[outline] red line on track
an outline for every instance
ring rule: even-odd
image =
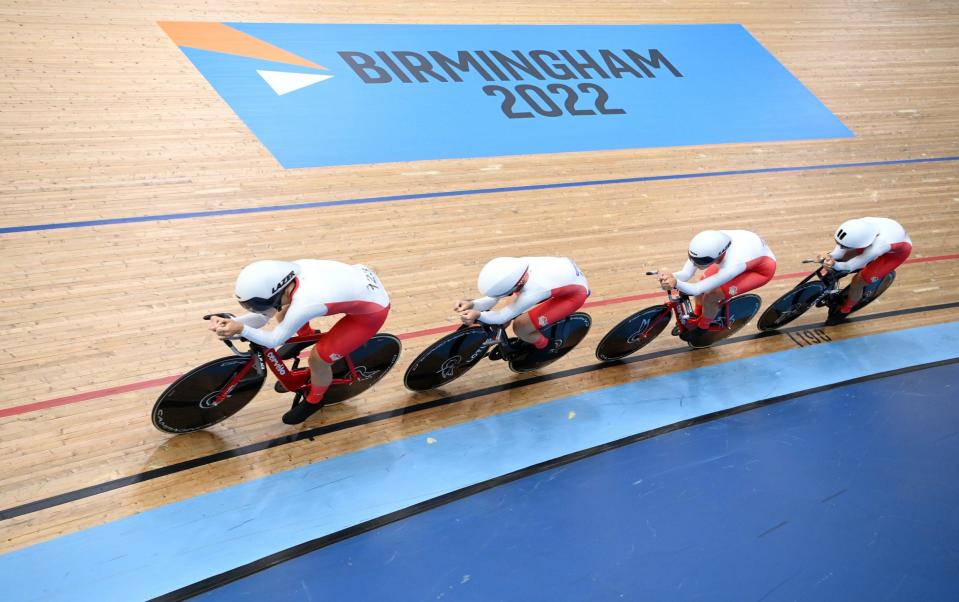
[[[0,418],[18,415],[40,410],[67,405],[80,402],[169,384],[176,380],[180,375],[164,377],[76,394],[12,407],[0,410]],[[587,302],[583,308],[599,307],[661,297],[662,291]],[[453,331],[457,326],[448,325],[439,327],[413,331],[399,335],[400,340],[404,340]],[[910,259],[905,263],[924,263],[959,259],[959,254],[951,254]],[[776,274],[774,280],[807,276],[808,271],[785,274]]]

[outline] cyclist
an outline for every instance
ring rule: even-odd
[[[333,325],[314,346],[309,356],[309,373],[304,373],[303,379],[310,378],[311,388],[305,399],[283,415],[283,423],[298,425],[322,407],[322,398],[332,379],[331,364],[355,350],[377,333],[384,323],[390,309],[389,296],[376,274],[366,265],[349,265],[334,261],[303,259],[292,262],[268,260],[253,262],[242,269],[236,281],[235,293],[240,305],[251,312],[231,320],[214,316],[210,328],[222,339],[240,336],[264,347],[278,347],[295,335],[314,334],[308,322],[315,317],[337,314],[347,314]],[[261,329],[275,316],[279,324],[271,331]]]
[[[891,219],[874,217],[864,217],[857,219],[847,220],[840,225],[834,236],[837,245],[831,252],[817,256],[825,269],[832,268],[844,272],[860,271],[853,278],[842,304],[831,310],[826,324],[833,324],[843,321],[857,303],[861,300],[865,286],[879,281],[904,262],[910,255],[912,248],[912,242],[905,230],[899,223]]]
[[[476,286],[484,296],[473,300],[461,300],[454,309],[459,315],[464,324],[471,325],[478,321],[489,325],[504,325],[512,321],[514,334],[537,349],[544,349],[550,341],[542,334],[541,329],[570,315],[582,306],[590,293],[587,280],[573,260],[565,257],[498,257],[490,261],[481,269]],[[502,299],[515,294],[516,298],[495,312],[492,308]]]
[[[687,340],[696,335],[698,329],[708,330],[719,311],[721,303],[735,296],[761,287],[773,278],[776,268],[776,258],[764,240],[755,233],[744,230],[708,230],[699,233],[691,240],[688,250],[688,260],[681,271],[672,274],[664,267],[659,272],[659,280],[663,289],[668,291],[674,289],[693,297],[695,302],[694,314],[686,323],[688,330],[680,337]],[[690,281],[698,269],[705,270],[700,280],[694,283]]]

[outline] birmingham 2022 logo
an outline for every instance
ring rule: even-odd
[[[364,85],[377,86],[387,84],[476,86],[477,93],[491,98],[490,107],[510,119],[571,116],[578,117],[624,115],[626,111],[601,83],[605,80],[651,79],[661,75],[682,79],[683,74],[661,49],[655,48],[641,50],[630,48],[499,50],[390,50],[360,51],[347,48],[335,51],[346,69],[333,70],[222,23],[180,22],[161,22],[160,26],[178,46],[258,59],[309,69],[314,72],[257,69],[256,73],[280,96],[289,94],[321,82],[347,75],[358,78]]]
[[[597,81],[626,78],[656,78],[656,71],[664,70],[674,77],[684,77],[660,50],[655,48],[642,52],[630,49],[615,51],[609,49],[587,50],[459,50],[454,53],[431,50],[419,52],[401,50],[366,52],[338,51],[339,58],[366,84],[375,85],[397,81],[407,84],[460,84],[498,82],[502,84],[485,83],[480,89],[484,95],[501,99],[500,110],[509,119],[544,117],[612,115],[621,115],[626,113]]]

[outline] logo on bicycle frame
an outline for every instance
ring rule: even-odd
[[[270,352],[265,355],[279,375],[286,375],[287,371],[284,364],[279,360],[273,352]]]

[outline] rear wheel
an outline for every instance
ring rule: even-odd
[[[881,279],[880,281],[866,286],[863,291],[863,297],[853,308],[849,313],[851,314],[865,307],[874,301],[879,297],[891,286],[895,279],[896,273],[892,271]],[[844,297],[846,291],[844,288],[843,294],[840,298]]]
[[[474,327],[464,327],[443,337],[425,349],[411,364],[404,376],[404,384],[409,390],[422,391],[433,389],[449,383],[462,375],[478,363],[485,355],[491,345],[487,344],[488,336],[484,328]]]
[[[623,358],[639,350],[658,336],[670,322],[671,311],[664,305],[658,305],[643,309],[631,315],[612,328],[603,338],[597,347],[595,354],[600,361],[611,361]]]
[[[568,353],[580,343],[589,331],[591,324],[591,318],[587,313],[577,312],[549,326],[541,333],[549,339],[549,344],[542,350],[533,349],[520,360],[509,361],[509,366],[512,371],[520,373],[539,369],[559,359]]]
[[[359,379],[350,384],[331,385],[322,398],[325,405],[339,403],[356,396],[370,388],[386,375],[393,367],[398,359],[401,349],[401,342],[396,336],[389,334],[376,334],[359,348],[349,354]],[[334,379],[346,379],[351,378],[350,369],[343,358],[334,362],[331,367]]]
[[[731,299],[727,302],[729,319],[725,329],[716,331],[708,330],[699,332],[687,341],[689,346],[697,349],[708,347],[731,336],[744,327],[758,312],[761,306],[761,299],[758,295],[746,294]]]
[[[758,328],[763,331],[775,330],[791,322],[807,311],[819,297],[826,288],[822,282],[807,282],[794,288],[778,299],[764,311],[757,324]]]
[[[175,434],[192,432],[209,427],[222,421],[240,411],[259,391],[265,379],[265,371],[262,365],[253,367],[237,384],[223,401],[215,405],[214,401],[221,391],[250,360],[250,356],[228,356],[203,364],[182,376],[165,390],[156,401],[151,414],[153,425],[161,431]],[[261,360],[257,357],[253,357],[254,363]]]

